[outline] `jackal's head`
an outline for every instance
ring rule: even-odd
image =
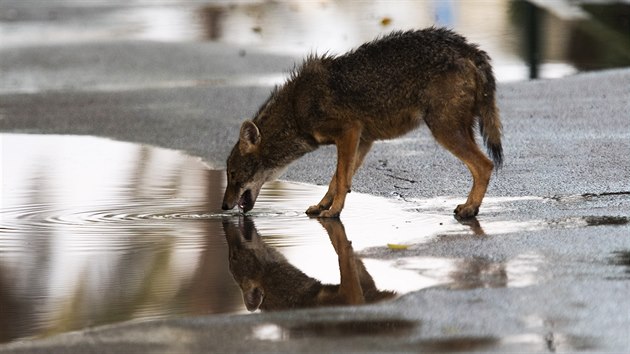
[[[242,124],[240,132],[239,140],[234,147],[227,161],[227,185],[222,205],[222,210],[231,210],[236,204],[244,212],[251,210],[254,206],[255,202],[264,183],[274,178],[275,174],[273,170],[266,169],[260,152],[261,148],[261,134],[256,124],[248,120]]]

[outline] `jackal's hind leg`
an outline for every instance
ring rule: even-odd
[[[486,192],[494,165],[481,151],[475,141],[472,126],[464,127],[459,127],[454,130],[438,126],[431,129],[433,134],[437,141],[452,153],[468,167],[473,179],[473,185],[466,202],[457,206],[454,212],[457,218],[469,218],[477,215],[481,204]]]
[[[463,155],[455,155],[464,162],[472,174],[473,180],[473,185],[465,203],[457,206],[454,211],[456,217],[464,219],[473,217],[477,215],[488,186],[493,168],[493,163],[481,152],[476,144],[469,145],[469,153]]]

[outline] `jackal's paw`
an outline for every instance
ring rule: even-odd
[[[340,212],[341,211],[334,212],[336,211],[328,210],[323,210],[325,211],[321,211],[318,216],[320,218],[339,218]]]
[[[306,211],[306,214],[311,216],[315,216],[320,215],[320,214],[324,208],[318,204],[317,205],[313,205],[309,207]]]
[[[471,206],[473,205],[459,204],[454,211],[456,217],[462,219],[471,218],[477,215],[479,211],[479,207]]]

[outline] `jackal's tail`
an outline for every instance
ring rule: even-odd
[[[503,151],[501,141],[501,136],[502,126],[495,100],[496,84],[492,68],[489,62],[490,59],[485,52],[480,52],[475,60],[475,64],[477,68],[477,88],[476,107],[479,118],[479,126],[481,135],[488,152],[495,165],[496,168],[501,168],[503,161]]]

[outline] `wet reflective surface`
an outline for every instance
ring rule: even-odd
[[[285,265],[309,282],[339,284],[341,258],[331,246],[338,240],[348,243],[342,223],[332,225],[330,240],[321,224],[304,216],[303,210],[310,200],[318,199],[323,188],[279,182],[272,183],[264,190],[252,216],[244,219],[236,213],[221,213],[220,204],[224,186],[224,172],[210,170],[199,160],[174,151],[89,137],[48,136],[3,134],[2,139],[2,224],[0,231],[0,335],[3,342],[27,336],[45,335],[113,322],[177,315],[245,312],[244,298],[230,271],[227,241],[240,239],[258,243],[261,252],[271,252]],[[396,224],[405,222],[386,211],[395,209],[387,201],[357,194],[353,212],[346,219],[357,240],[353,246],[357,249],[394,242],[420,240],[432,233],[397,233],[396,237],[382,237],[400,229]],[[379,287],[401,293],[428,285],[423,282],[409,282],[418,275],[386,264],[381,264],[372,272]],[[361,303],[362,289],[350,287],[347,298],[338,303]],[[363,267],[357,257],[355,266],[351,247],[344,256],[347,267]],[[359,223],[368,212],[375,225],[368,229]],[[381,205],[379,213],[360,207],[368,203]],[[253,278],[257,275],[240,272],[236,275]],[[286,305],[278,304],[277,308],[301,306],[305,304]],[[377,289],[372,281],[366,294]],[[275,291],[270,288],[264,288],[268,295]],[[392,272],[404,273],[400,276],[392,276]],[[243,234],[244,222],[249,229]],[[232,270],[237,259],[232,257]]]
[[[49,334],[102,324],[138,318],[151,318],[172,314],[237,312],[243,307],[227,268],[225,242],[221,237],[221,223],[197,222],[194,218],[213,207],[206,202],[216,200],[218,191],[207,186],[211,183],[222,184],[219,174],[210,174],[198,160],[170,151],[85,137],[2,135],[3,188],[2,193],[2,226],[0,230],[0,313],[0,340],[7,341],[26,336]]]
[[[197,40],[221,42],[247,47],[255,47],[279,53],[293,53],[301,56],[313,51],[343,52],[392,30],[425,27],[433,25],[448,26],[464,34],[491,54],[499,80],[527,79],[529,60],[536,60],[540,78],[561,77],[575,72],[630,65],[630,42],[628,38],[630,6],[622,3],[603,3],[588,1],[460,1],[240,1],[153,1],[137,0],[115,1],[82,1],[66,0],[37,4],[17,0],[4,2],[0,14],[0,32],[3,46],[21,46],[106,41],[114,39],[132,39],[166,41],[184,41]]]
[[[246,216],[220,210],[224,184],[224,172],[209,169],[201,160],[176,151],[91,137],[2,134],[2,204],[0,231],[0,342],[8,342],[23,337],[42,336],[110,323],[166,317],[299,308],[326,305],[355,305],[391,299],[407,292],[430,287],[453,289],[524,287],[538,284],[544,277],[539,268],[547,263],[542,254],[524,253],[509,259],[418,257],[407,252],[430,242],[464,237],[483,239],[489,233],[506,233],[543,228],[626,224],[626,217],[591,217],[556,225],[547,222],[455,221],[451,209],[455,202],[448,197],[409,203],[354,193],[350,194],[341,221],[310,219],[304,213],[305,208],[321,197],[326,188],[287,182],[270,182],[262,191],[255,209]],[[395,322],[326,327],[325,334],[377,330],[392,336],[409,329],[407,324]],[[627,250],[611,256],[610,265],[628,267]],[[285,333],[298,336],[321,331],[317,328],[298,328]],[[498,208],[505,198],[488,198],[487,210]],[[268,329],[259,333],[276,336]]]

